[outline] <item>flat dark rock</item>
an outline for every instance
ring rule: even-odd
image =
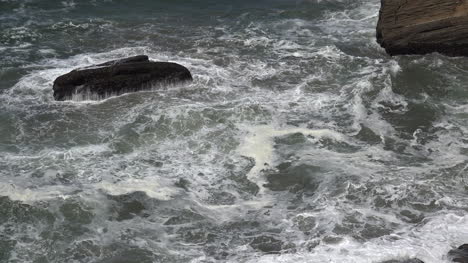
[[[434,52],[438,52],[450,56],[468,56],[468,1],[464,0],[381,0],[381,6],[377,28],[377,42],[391,55],[418,54],[425,54]]]
[[[54,82],[53,88],[55,100],[61,101],[70,99],[74,96],[82,97],[84,99],[90,97],[100,99],[111,96],[125,93],[151,89],[155,83],[172,84],[185,81],[192,81],[192,76],[188,69],[176,63],[164,62],[154,62],[149,60],[147,56],[142,55],[118,60],[111,61],[100,64],[74,70],[57,78]]]
[[[468,244],[463,244],[465,245],[462,245],[456,249],[451,250],[448,254],[450,259],[454,262],[464,263],[468,263]]]

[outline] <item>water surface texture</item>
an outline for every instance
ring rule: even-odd
[[[446,252],[468,241],[468,103],[468,59],[450,58],[435,54],[424,56],[388,57],[375,41],[375,29],[380,0],[202,0],[198,1],[164,0],[115,1],[105,0],[0,0],[0,262],[60,263],[64,262],[129,263],[164,262],[337,262],[378,263],[394,259],[401,260],[416,257],[428,263],[448,262]],[[178,62],[190,69],[194,83],[167,87],[95,101],[54,102],[52,84],[55,78],[75,68],[145,53],[153,60]]]

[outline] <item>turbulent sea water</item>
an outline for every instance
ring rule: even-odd
[[[0,0],[0,262],[115,262],[380,262],[418,258],[427,263],[448,262],[446,255],[449,250],[468,241],[468,89],[468,59],[437,55],[388,57],[375,41],[375,29],[380,0],[208,0],[192,1],[170,0],[113,1],[107,0]],[[52,84],[55,78],[75,68],[144,53],[154,60],[178,62],[193,73],[194,83],[167,87],[95,101],[55,102],[52,95]]]

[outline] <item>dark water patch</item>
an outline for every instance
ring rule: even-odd
[[[93,217],[93,213],[92,213],[90,208],[84,207],[83,206],[83,205],[78,202],[72,201],[62,204],[59,210],[67,221],[73,224],[80,224],[84,225],[89,224],[92,222]]]
[[[433,189],[426,188],[422,185],[412,184],[390,187],[383,188],[368,182],[367,186],[363,186],[356,188],[350,188],[346,197],[348,201],[359,204],[364,207],[372,207],[373,210],[385,213],[394,213],[397,218],[409,224],[418,224],[422,223],[426,216],[433,214],[448,208],[449,206],[438,201],[445,194]],[[367,219],[360,222],[370,222]]]
[[[252,197],[250,196],[255,195],[259,192],[259,186],[247,178],[248,172],[253,168],[255,164],[255,160],[249,158],[243,157],[241,162],[235,163],[237,164],[231,163],[225,163],[225,167],[233,172],[229,172],[228,178],[233,182],[232,187],[236,188],[239,192],[243,193],[246,198]]]
[[[355,239],[363,241],[381,237],[391,234],[399,225],[394,223],[389,222],[383,218],[375,216],[366,216],[361,213],[357,212],[349,212],[340,225],[339,223],[333,228],[332,232],[337,235],[341,236],[346,235],[352,235]]]
[[[9,259],[13,250],[17,243],[17,241],[15,240],[11,240],[9,239],[5,236],[0,235],[0,261],[2,261],[7,262]]]
[[[277,166],[278,172],[269,173],[268,172],[266,176],[268,183],[264,185],[264,186],[273,191],[289,191],[295,193],[299,192],[303,192],[310,195],[313,194],[320,184],[321,179],[317,176],[321,171],[320,167],[313,166],[305,164],[293,165],[289,163],[284,163]]]
[[[140,192],[136,192],[127,195],[115,196],[109,196],[110,200],[115,202],[111,207],[111,214],[114,215],[110,218],[120,221],[129,220],[137,216],[144,216],[144,212],[146,208],[144,202],[147,198],[145,194]]]
[[[296,133],[288,135],[279,137],[275,137],[275,143],[277,146],[280,145],[299,145],[303,144],[307,142],[307,137],[305,136],[301,133]]]
[[[182,260],[182,258],[168,255],[163,252],[157,253],[148,250],[123,243],[114,243],[104,246],[91,240],[86,240],[77,242],[70,248],[68,248],[62,256],[64,260],[67,260],[77,262],[85,262],[114,263],[119,263],[123,262],[127,263],[152,262],[170,262],[176,260]]]
[[[73,200],[62,203],[53,201],[47,202],[36,202],[33,204],[26,204],[19,201],[13,201],[6,197],[1,197],[0,208],[3,217],[0,221],[2,228],[2,235],[7,235],[11,237],[17,245],[15,252],[15,258],[22,260],[32,260],[35,262],[49,262],[61,257],[63,250],[69,243],[90,231],[86,225],[90,224],[93,216],[79,201]],[[9,251],[3,250],[5,257],[12,254]],[[26,250],[22,249],[25,247],[29,248]]]
[[[440,111],[433,107],[435,106],[426,103],[410,103],[405,111],[400,111],[389,108],[382,108],[381,111],[382,116],[394,126],[398,130],[402,132],[403,138],[408,139],[412,138],[412,134],[418,129],[425,131],[431,128],[434,121],[439,117]]]
[[[3,224],[8,223],[12,224],[23,223],[39,223],[52,224],[57,219],[51,212],[47,210],[45,204],[37,206],[33,206],[28,204],[25,204],[19,201],[14,201],[7,197],[1,195],[0,200],[0,223]]]
[[[17,152],[19,148],[15,146],[16,142],[17,131],[15,125],[15,117],[10,114],[8,114],[6,110],[0,113],[0,121],[2,124],[0,127],[0,148],[2,152]]]
[[[302,215],[298,216],[293,220],[296,225],[298,229],[306,234],[310,234],[317,226],[317,221],[315,217],[311,216],[305,216]]]
[[[337,142],[336,140],[327,138],[322,138],[324,139],[320,139],[319,144],[321,148],[324,148],[334,152],[341,153],[353,153],[358,152],[361,148],[358,146],[350,144],[346,142]]]
[[[399,218],[404,221],[413,224],[418,224],[422,222],[423,222],[424,217],[424,213],[412,211],[410,210],[402,210],[401,212],[400,210],[400,214]]]
[[[428,63],[415,63],[414,60],[402,60],[401,70],[396,73],[392,78],[392,87],[395,92],[406,96],[410,98],[416,98],[420,96],[424,93],[433,97],[438,98],[446,96],[452,88],[449,84],[451,81],[447,76],[441,73],[439,67],[431,67],[426,64]]]
[[[68,260],[75,260],[79,262],[85,262],[96,258],[100,258],[102,254],[102,247],[96,244],[91,240],[82,240],[84,241],[75,242],[70,248],[66,249],[65,253]]]
[[[220,191],[212,191],[210,197],[207,201],[209,204],[222,205],[233,205],[236,203],[237,199],[235,195],[228,192]],[[255,187],[253,183],[252,182],[252,187],[257,188],[254,190],[250,192],[254,194],[258,192],[258,187]]]
[[[435,169],[425,177],[429,180],[435,180],[433,187],[439,191],[446,191],[452,195],[458,200],[463,200],[466,198],[465,193],[468,188],[467,179],[465,173],[468,163],[467,161],[460,161],[460,162],[450,167],[442,168]],[[460,208],[467,210],[468,206],[462,205]]]
[[[106,256],[101,260],[97,262],[104,263],[153,263],[159,258],[150,251],[144,249],[138,248],[124,248],[117,246],[112,246],[108,249],[111,250],[110,255]]]

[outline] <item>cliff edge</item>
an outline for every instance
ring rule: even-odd
[[[377,41],[386,51],[389,55],[424,54],[435,52],[450,56],[468,56],[468,0],[381,0],[381,6],[377,28]]]

